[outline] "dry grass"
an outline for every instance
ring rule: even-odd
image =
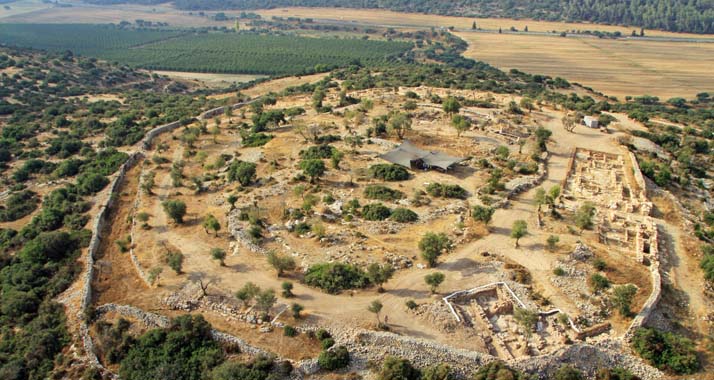
[[[468,41],[471,46],[464,55],[487,62],[503,69],[517,68],[523,71],[558,76],[592,87],[606,94],[618,96],[649,94],[658,96],[664,99],[675,96],[694,97],[695,93],[714,89],[714,79],[711,75],[711,59],[714,55],[714,45],[678,42],[626,41],[540,36],[470,33],[459,33],[461,37]]]
[[[578,30],[594,30],[614,32],[619,31],[624,34],[629,35],[634,28],[639,32],[639,28],[585,23],[576,23],[554,22],[527,20],[518,20],[503,18],[478,18],[458,17],[396,12],[380,10],[350,9],[338,8],[279,8],[268,10],[256,11],[265,17],[276,16],[288,17],[287,16],[323,18],[371,23],[388,24],[398,26],[443,27],[470,28],[475,20],[481,29],[496,29],[500,28],[507,30],[512,26],[522,31],[527,25],[530,32],[542,32]],[[701,37],[701,35],[652,30],[645,33],[650,36],[685,37]]]
[[[196,81],[204,85],[211,87],[223,87],[235,83],[243,83],[265,77],[261,75],[237,74],[226,74],[204,73],[185,72],[175,71],[162,71],[158,70],[153,72],[160,75],[164,75],[174,79]]]

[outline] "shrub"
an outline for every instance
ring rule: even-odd
[[[472,217],[473,219],[482,223],[486,225],[490,222],[495,211],[493,208],[484,206],[477,205],[472,208]]]
[[[449,366],[443,363],[438,364],[434,365],[428,367],[423,370],[421,380],[455,380],[456,378]]]
[[[553,274],[557,276],[564,276],[566,273],[564,269],[560,267],[556,267],[553,271]]]
[[[333,338],[329,337],[329,338],[322,339],[320,343],[323,350],[326,350],[334,346],[335,342]]]
[[[405,306],[406,305],[408,309],[413,310],[417,308],[418,306],[418,304],[413,300],[409,300],[405,302]]]
[[[584,379],[583,375],[580,371],[573,367],[568,365],[563,365],[555,372],[554,379],[557,380],[582,380]]]
[[[530,379],[530,377],[518,371],[512,369],[502,362],[498,361],[493,361],[481,367],[480,367],[474,376],[473,380],[523,380]]]
[[[403,223],[407,223],[414,222],[418,220],[418,215],[410,209],[400,207],[393,210],[390,219],[397,222]]]
[[[323,145],[313,146],[299,152],[299,156],[303,159],[327,159],[332,157],[337,150],[336,148],[330,145],[327,144]]]
[[[605,277],[597,273],[591,275],[588,282],[593,292],[598,292],[607,288],[610,287],[610,281]]]
[[[322,264],[316,264],[310,267],[305,274],[304,281],[307,285],[316,287],[332,294],[337,294],[344,290],[360,288],[367,286],[369,282],[364,271],[358,267],[349,264],[337,263],[324,263]]]
[[[350,362],[350,358],[349,353],[346,347],[342,346],[338,346],[330,350],[326,350],[322,351],[318,357],[318,363],[320,368],[331,371],[347,367]]]
[[[592,262],[593,267],[599,271],[603,271],[607,269],[608,268],[607,264],[603,259],[599,258],[595,258]]]
[[[598,380],[639,380],[639,377],[635,376],[628,370],[624,368],[620,367],[610,368],[604,368],[598,369],[595,379]]]
[[[167,216],[173,220],[177,223],[183,223],[183,218],[186,213],[186,205],[183,201],[177,200],[167,200],[162,203],[162,206]]]
[[[696,372],[699,367],[699,361],[692,341],[682,336],[673,333],[662,331],[652,328],[639,328],[635,333],[632,342],[633,349],[643,358],[659,369],[670,371],[677,374],[690,374]]]
[[[290,271],[296,269],[296,264],[295,259],[291,257],[283,254],[280,254],[274,251],[270,251],[267,256],[267,260],[270,265],[276,270],[278,277],[282,276],[285,271]]]
[[[445,276],[443,273],[439,272],[432,272],[434,273],[427,274],[424,278],[425,283],[429,286],[432,293],[436,293],[437,290],[441,283],[445,280]]]
[[[616,307],[621,315],[627,317],[631,316],[632,313],[631,308],[631,304],[637,292],[637,287],[631,284],[620,286],[614,287],[613,295],[611,301],[614,307]]]
[[[295,328],[289,325],[285,325],[283,329],[284,336],[290,337],[294,337],[298,335],[299,333]]]
[[[324,329],[320,329],[315,333],[315,337],[319,340],[322,341],[326,339],[332,338],[332,336],[329,332]]]
[[[326,167],[323,161],[319,159],[308,159],[306,160],[302,160],[299,164],[299,169],[303,170],[304,174],[310,177],[311,182],[313,182],[321,176],[323,175],[326,170]]]
[[[95,194],[101,190],[109,183],[109,179],[101,174],[97,173],[87,173],[81,175],[77,177],[77,188],[80,194],[85,195]]]
[[[172,252],[167,255],[167,264],[168,264],[170,268],[174,270],[176,274],[181,274],[182,272],[182,268],[184,257],[182,253],[180,252]]]
[[[268,134],[262,133],[252,133],[246,135],[242,137],[242,147],[258,147],[262,146],[266,144],[271,140],[272,140],[273,136]]]
[[[383,180],[388,181],[403,181],[409,179],[409,175],[408,171],[404,168],[398,165],[394,164],[378,164],[372,165],[369,169],[369,174],[374,178]]]
[[[240,161],[233,161],[229,167],[227,177],[229,181],[237,181],[243,186],[248,186],[255,180],[256,176],[256,165],[255,163]]]
[[[7,200],[4,207],[0,205],[0,222],[5,222],[14,221],[24,217],[32,213],[38,207],[39,199],[36,193],[28,190],[24,190],[12,194]]]
[[[433,196],[445,198],[450,198],[465,199],[468,195],[467,191],[459,185],[446,184],[434,183],[430,183],[426,189],[427,193]]]
[[[380,185],[370,185],[365,188],[364,193],[365,197],[369,199],[375,199],[385,201],[391,201],[401,199],[405,197],[404,193],[400,191],[392,189],[388,187]]]
[[[412,365],[408,360],[392,356],[388,356],[384,361],[381,369],[377,376],[377,380],[419,380],[421,376],[419,370]]]
[[[448,237],[443,233],[438,234],[429,232],[423,236],[419,243],[419,248],[421,252],[421,256],[428,262],[429,266],[435,266],[437,258],[442,252],[450,247],[451,243]]]
[[[389,218],[391,214],[391,210],[387,207],[380,203],[375,203],[363,206],[362,211],[362,216],[365,220],[374,221],[380,221]]]
[[[714,282],[714,254],[705,254],[700,263],[700,266],[704,273],[705,279],[711,282]]]
[[[309,223],[305,222],[301,222],[297,224],[296,224],[293,231],[298,235],[304,235],[310,232],[311,230],[311,226]]]

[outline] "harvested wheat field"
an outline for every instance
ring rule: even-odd
[[[591,87],[608,95],[620,97],[647,94],[665,99],[676,96],[692,98],[695,94],[714,88],[714,79],[711,75],[711,61],[714,56],[714,44],[675,42],[616,40],[517,35],[472,33],[459,33],[460,37],[469,42],[470,46],[464,56],[484,61],[503,69],[517,68],[522,71],[557,76]]]

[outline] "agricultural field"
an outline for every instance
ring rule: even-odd
[[[457,34],[469,43],[469,48],[463,55],[486,62],[505,70],[515,68],[523,71],[563,77],[573,82],[577,82],[608,95],[622,97],[646,94],[666,99],[674,97],[692,98],[698,93],[714,89],[714,78],[711,74],[711,61],[714,56],[714,44],[658,41],[616,40],[589,38],[563,38],[552,36],[491,34],[462,32]]]
[[[135,67],[157,70],[264,75],[285,75],[314,72],[347,65],[353,62],[361,62],[367,65],[383,64],[409,50],[413,44],[408,42],[374,41],[355,39],[316,38],[226,32],[198,34],[178,31],[142,30],[124,30],[109,26],[74,24],[0,24],[0,42],[11,45],[56,51],[70,50],[80,54],[97,57]]]

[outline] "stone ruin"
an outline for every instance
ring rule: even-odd
[[[516,320],[514,313],[517,308],[529,309],[525,305],[505,283],[493,283],[471,290],[458,292],[444,298],[456,320],[466,328],[476,330],[486,343],[490,354],[505,360],[510,360],[522,357],[545,355],[553,352],[577,336],[573,334],[581,333],[568,318],[566,326],[558,321],[559,309],[543,312],[537,312],[538,318],[535,332],[530,333],[520,324]]]

